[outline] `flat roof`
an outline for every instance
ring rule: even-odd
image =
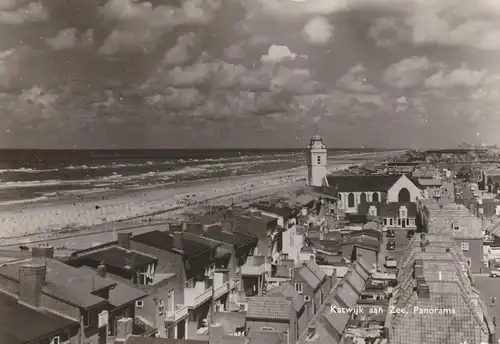
[[[173,244],[173,234],[167,232],[163,232],[156,230],[133,236],[131,240],[153,247],[163,250],[173,252],[174,249]],[[182,236],[181,239],[183,247],[183,256],[187,258],[193,257],[205,252],[209,251],[213,249],[219,245],[207,242],[203,244],[192,240],[187,239],[186,237]]]
[[[103,263],[110,266],[121,269],[126,269],[127,266],[134,268],[145,266],[157,261],[157,259],[140,253],[136,251],[128,250],[118,246],[114,246],[101,250],[78,256],[71,260],[78,260],[89,259],[98,263]]]

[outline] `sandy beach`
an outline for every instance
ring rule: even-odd
[[[13,204],[0,207],[0,236],[5,244],[15,243],[17,238],[24,243],[28,237],[34,237],[61,232],[74,232],[92,230],[89,228],[111,223],[131,225],[144,223],[144,216],[148,216],[155,222],[172,218],[183,213],[190,208],[199,208],[217,204],[240,203],[257,198],[265,197],[296,188],[304,187],[306,183],[307,168],[303,167],[289,170],[254,175],[229,177],[209,180],[200,180],[192,182],[146,188],[109,193],[102,193],[71,198],[67,197],[45,202],[38,202],[21,206]],[[344,159],[330,164],[329,168],[330,172],[361,164],[375,157],[371,156],[364,160],[349,161]]]
[[[2,238],[23,237],[38,234],[72,230],[101,225],[107,223],[142,217],[148,214],[155,214],[152,218],[156,221],[169,218],[184,211],[188,208],[219,204],[228,201],[239,203],[252,199],[271,195],[289,189],[305,186],[306,168],[289,170],[260,175],[232,177],[215,180],[204,181],[204,180],[177,185],[169,185],[162,187],[124,191],[118,194],[99,194],[76,199],[66,198],[51,202],[39,203],[25,206],[21,209],[13,205],[0,208],[0,234]],[[331,168],[333,170],[346,168],[350,165],[341,165]],[[136,222],[143,221],[139,218]],[[129,224],[134,222],[129,220]]]

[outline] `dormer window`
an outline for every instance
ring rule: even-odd
[[[452,223],[451,227],[452,229],[452,230],[456,231],[460,231],[460,224],[458,223]]]
[[[399,217],[405,219],[403,218],[407,218],[407,210],[406,206],[401,206],[399,212]]]

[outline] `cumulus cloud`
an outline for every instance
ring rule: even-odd
[[[313,44],[325,44],[329,42],[333,37],[334,29],[332,25],[323,17],[319,16],[313,18],[307,22],[302,31],[303,35],[307,41]]]
[[[177,41],[174,47],[173,47],[165,53],[164,62],[170,65],[179,65],[187,62],[190,58],[190,51],[195,45],[197,41],[195,33],[190,33],[185,35],[178,37]]]
[[[462,67],[453,70],[448,73],[442,70],[432,75],[425,80],[425,86],[429,88],[450,88],[459,86],[468,87],[474,87],[479,85],[484,80],[488,73],[487,71],[476,71],[468,69],[466,65],[463,65]]]
[[[500,25],[498,18],[500,7],[497,3],[487,0],[482,0],[474,3],[449,1],[445,0],[441,2],[429,2],[423,1],[420,5],[413,3],[405,12],[390,16],[378,18],[369,30],[370,35],[379,45],[390,46],[402,42],[420,45],[425,44],[434,44],[464,46],[468,46],[480,49],[500,49]]]
[[[137,2],[133,0],[109,0],[105,5],[100,8],[100,12],[103,18],[115,24],[115,28],[107,38],[100,49],[101,53],[107,55],[115,54],[122,51],[143,51],[148,52],[156,45],[161,37],[176,27],[191,25],[206,25],[212,20],[216,10],[220,7],[220,0],[184,0],[181,7],[173,7],[164,5],[154,6],[149,2]]]
[[[13,49],[1,52],[0,53],[0,87],[8,88],[15,79],[21,68],[19,57],[19,52]]]
[[[418,57],[414,56],[414,57],[404,59],[399,62],[389,66],[383,73],[383,81],[389,85],[398,88],[407,88],[416,86],[421,80],[421,73],[432,66],[426,57]]]
[[[364,92],[375,92],[377,91],[375,87],[371,85],[367,82],[366,70],[364,66],[360,65],[355,66],[350,68],[344,76],[339,80],[337,84],[342,87],[346,88],[353,91]]]
[[[63,50],[70,49],[74,48],[78,46],[90,46],[93,42],[93,30],[88,30],[80,39],[78,31],[76,28],[67,28],[59,31],[55,37],[49,38],[46,39],[46,44],[54,50]]]
[[[0,1],[0,24],[9,24],[14,25],[21,24],[27,22],[33,22],[46,21],[48,18],[48,14],[42,3],[38,2],[32,2],[28,4],[21,7],[17,7],[15,1],[10,0],[4,1]]]
[[[281,62],[285,60],[292,60],[294,59],[298,56],[290,50],[287,46],[283,45],[272,45],[268,50],[268,54],[261,56],[261,61],[267,63],[277,63]]]

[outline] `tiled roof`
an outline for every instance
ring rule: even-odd
[[[72,321],[68,319],[46,311],[39,310],[20,304],[16,298],[1,292],[0,293],[0,307],[4,315],[0,317],[0,343],[5,344],[22,344],[34,341],[42,337],[45,337],[56,332],[61,331],[61,332],[69,326],[78,324],[78,321]]]
[[[392,306],[407,310],[409,314],[401,315],[388,314],[386,324],[389,329],[389,343],[408,344],[416,343],[437,344],[443,343],[447,344],[468,342],[473,343],[487,342],[488,336],[488,329],[482,318],[482,310],[470,300],[477,297],[476,292],[472,287],[464,272],[459,257],[451,251],[447,252],[443,250],[444,246],[441,241],[435,246],[429,239],[430,243],[426,248],[425,252],[406,251],[413,256],[405,259],[403,267],[398,276],[399,283],[390,302]],[[413,263],[417,259],[423,264],[423,272],[422,276],[429,287],[429,297],[418,295],[416,290],[417,284],[414,278]],[[414,306],[423,309],[448,309],[450,313],[452,309],[456,314],[434,314],[414,312]],[[413,240],[413,246],[418,242]],[[439,240],[444,238],[435,237]]]
[[[308,330],[303,332],[297,342],[299,344],[336,344],[340,343],[340,339],[348,323],[350,315],[346,313],[336,313],[331,311],[331,306],[342,307],[353,307],[357,302],[359,295],[356,290],[352,287],[350,283],[358,285],[359,276],[363,276],[359,272],[363,273],[364,269],[359,266],[359,262],[355,262],[344,276],[337,283],[326,298],[324,303],[310,321],[308,326],[315,326],[316,336],[308,339]],[[363,283],[362,289],[366,280],[362,277]]]
[[[98,266],[101,262],[108,266],[125,270],[127,265],[128,266],[133,269],[138,267],[142,267],[157,261],[157,258],[132,250],[128,250],[118,246],[110,247],[83,254],[79,254],[73,255],[72,261],[79,260],[90,260],[94,262],[93,266]]]
[[[387,191],[400,179],[401,175],[375,175],[371,176],[328,176],[327,178],[329,186],[333,188],[337,188],[339,192],[356,192],[369,191],[373,192],[380,191]]]
[[[250,339],[250,343],[259,344],[279,344],[283,343],[284,338],[284,334],[280,332],[253,330],[251,328],[248,334],[248,338]]]
[[[313,290],[315,290],[320,285],[320,281],[315,275],[308,267],[304,265],[304,266],[297,268],[296,269],[295,273],[300,275]]]
[[[158,338],[148,337],[130,336],[123,344],[209,344],[208,341],[197,340],[181,339],[176,339]]]
[[[168,251],[173,251],[173,237],[171,233],[159,231],[156,230],[133,236],[131,240],[153,247],[163,250]],[[212,250],[218,245],[207,240],[205,243],[196,242],[192,240],[182,237],[183,252],[183,256],[187,258],[192,258],[200,254]]]
[[[307,268],[311,270],[316,277],[321,281],[322,281],[326,278],[326,274],[325,273],[321,268],[315,261],[309,260],[306,264]]]
[[[117,284],[113,281],[102,278],[88,273],[83,270],[76,268],[70,266],[53,259],[35,258],[30,258],[25,260],[8,263],[0,268],[0,274],[17,281],[19,280],[19,270],[21,266],[26,263],[37,263],[46,264],[47,270],[46,283],[43,288],[42,291],[56,298],[61,299],[75,305],[83,308],[87,308],[107,301],[100,297],[93,295],[92,292],[102,289],[111,288]]]
[[[452,203],[440,207],[437,205],[428,205],[426,206],[429,218],[428,221],[428,232],[434,234],[443,234],[450,233],[453,237],[465,239],[469,238],[471,239],[482,238],[482,224],[480,219],[470,213],[469,209],[463,205]],[[455,230],[450,227],[454,223],[459,224],[459,230]]]
[[[247,318],[257,319],[280,320],[289,320],[291,316],[290,312],[292,311],[293,307],[292,300],[287,300],[289,299],[278,297],[263,296],[259,297],[255,297],[249,298],[248,303],[248,310],[246,314]]]
[[[441,179],[429,178],[425,178],[421,179],[418,179],[419,183],[423,186],[425,187],[430,186],[441,186],[443,183]]]
[[[268,291],[267,292],[266,296],[272,297],[291,298],[295,310],[298,312],[303,308],[305,304],[304,297],[297,292],[294,287],[291,283],[284,283],[279,286]]]
[[[256,245],[258,241],[258,238],[252,234],[235,231],[230,233],[223,231],[221,227],[217,226],[214,226],[207,229],[202,235],[210,239],[229,244],[234,246],[238,248],[246,246]]]

